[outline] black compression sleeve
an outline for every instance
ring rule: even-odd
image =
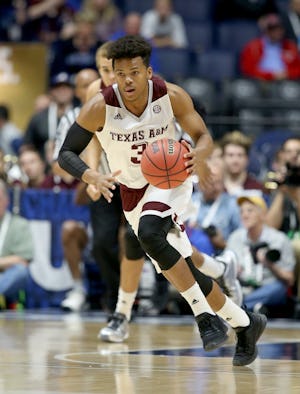
[[[83,174],[89,167],[83,162],[79,156],[80,154],[88,144],[93,137],[93,133],[92,133],[78,125],[75,121],[70,128],[65,139],[63,144],[60,150],[58,158],[58,162],[61,168],[62,168],[76,178],[80,180]]]

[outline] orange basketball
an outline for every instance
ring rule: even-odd
[[[164,138],[149,144],[143,153],[141,161],[141,169],[144,176],[150,184],[162,189],[168,189],[175,188],[182,184],[189,175],[186,171],[185,162],[183,155],[188,152],[188,149],[178,141],[171,139]]]

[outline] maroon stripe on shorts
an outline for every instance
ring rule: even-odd
[[[160,202],[150,201],[152,202],[148,202],[143,205],[142,210],[143,212],[148,210],[152,210],[162,212],[164,212],[170,209],[170,208],[171,207],[166,204]]]
[[[149,184],[146,184],[143,188],[139,189],[132,189],[122,184],[120,184],[120,191],[122,203],[123,210],[128,212],[134,209],[137,205],[144,195],[147,188],[148,188]]]

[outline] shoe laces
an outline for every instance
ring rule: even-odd
[[[108,327],[114,329],[118,329],[122,323],[123,323],[125,319],[124,316],[120,315],[114,314],[110,317],[108,324]]]

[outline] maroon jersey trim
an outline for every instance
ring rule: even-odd
[[[112,86],[107,86],[102,92],[103,95],[105,100],[106,104],[112,106],[121,108],[120,107],[120,105],[116,95]]]
[[[153,76],[152,78],[153,84],[153,93],[152,102],[162,97],[167,94],[167,88],[166,84],[164,80],[157,76]]]

